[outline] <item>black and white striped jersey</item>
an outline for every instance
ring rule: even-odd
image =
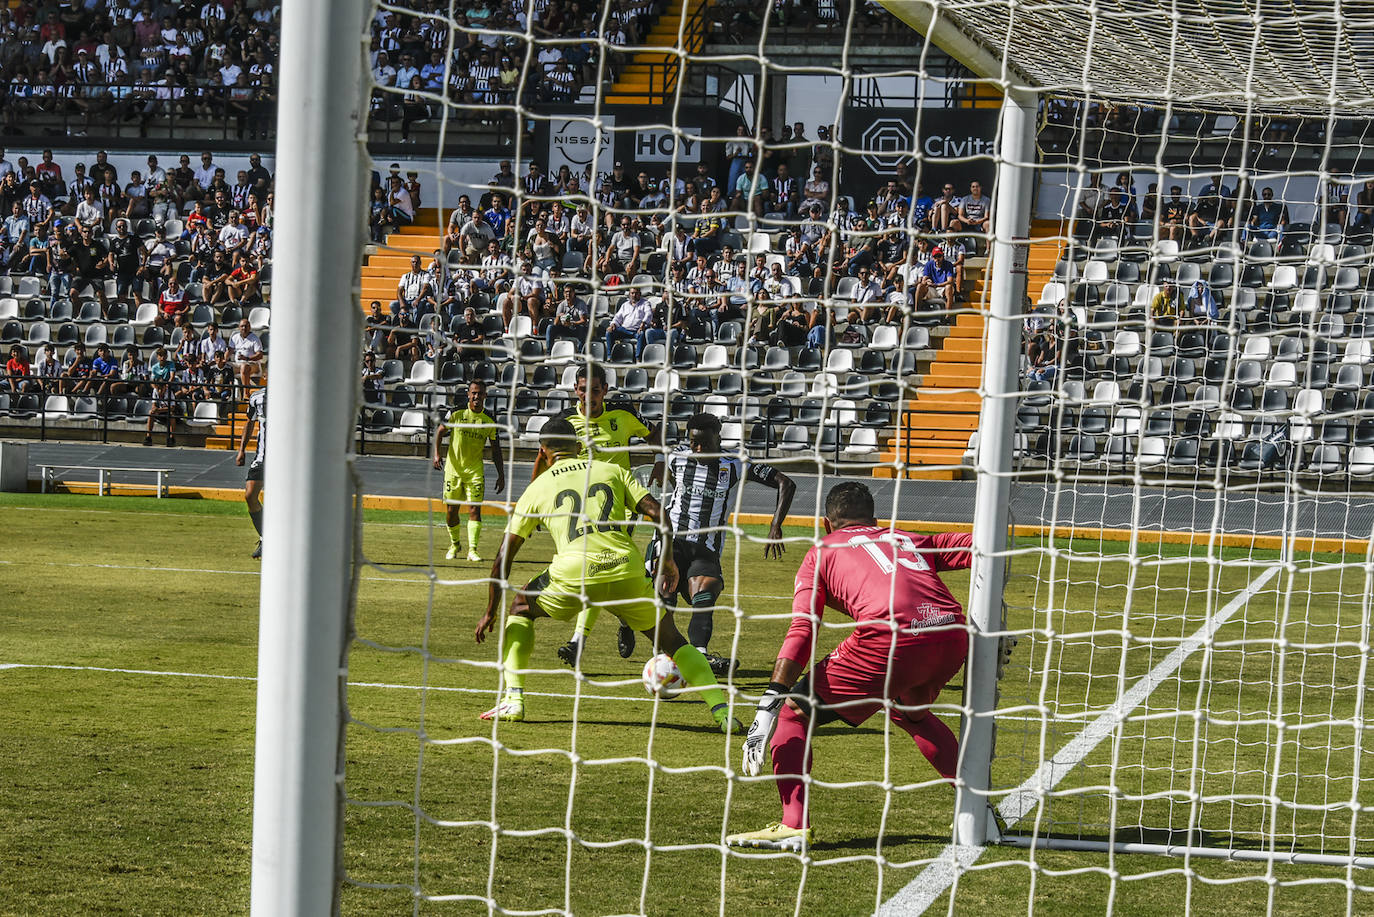
[[[262,464],[265,460],[266,454],[267,431],[266,410],[266,387],[258,389],[249,396],[247,404],[247,417],[249,421],[257,421],[258,425],[255,455],[251,464],[255,466]]]
[[[725,534],[723,529],[735,505],[735,490],[744,476],[749,480],[771,486],[775,486],[777,471],[770,464],[750,463],[746,473],[743,461],[736,457],[699,457],[685,445],[680,445],[666,458],[665,494],[665,516],[676,538],[684,538],[702,545],[719,554],[722,550]]]

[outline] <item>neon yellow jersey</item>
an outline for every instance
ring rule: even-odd
[[[594,418],[585,417],[580,407],[561,414],[559,418],[569,421],[582,439],[590,439],[592,444],[592,458],[613,463],[627,470],[631,469],[630,454],[626,448],[633,437],[647,438],[651,433],[637,415],[630,411],[617,409],[604,409],[600,415]]]
[[[577,458],[562,458],[532,482],[518,501],[507,527],[507,532],[526,539],[541,525],[551,534],[557,551],[549,569],[551,580],[560,584],[597,583],[644,577],[644,564],[641,552],[625,528],[639,502],[649,493],[627,470],[614,463]]]
[[[449,414],[444,423],[449,432],[447,459],[448,466],[458,472],[480,472],[483,468],[483,448],[487,442],[496,438],[500,429],[492,417],[483,411],[474,412],[465,407]]]

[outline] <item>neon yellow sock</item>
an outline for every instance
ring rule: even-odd
[[[531,619],[516,615],[509,615],[506,620],[504,628],[505,652],[503,664],[507,689],[524,689],[524,671],[528,666],[534,643],[534,625]]]
[[[482,526],[481,520],[469,520],[467,524],[468,536],[468,547],[469,551],[477,552]]]
[[[576,621],[572,639],[576,640],[583,638],[586,633],[593,627],[600,614],[600,608],[593,606],[586,606],[578,615]]]
[[[460,545],[460,539],[461,525],[450,525],[447,526],[450,536],[451,544],[456,547]]]
[[[689,644],[685,644],[674,653],[672,657],[682,676],[692,687],[707,689],[699,693],[709,709],[727,701],[706,659],[699,650]]]

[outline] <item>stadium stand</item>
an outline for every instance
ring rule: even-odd
[[[493,382],[491,409],[510,413],[520,443],[567,403],[577,360],[607,361],[617,393],[648,419],[680,424],[698,409],[718,413],[749,452],[773,457],[817,448],[832,463],[903,461],[913,475],[955,477],[975,434],[982,355],[986,203],[963,214],[960,199],[991,200],[960,179],[940,198],[913,188],[903,168],[892,183],[828,188],[831,125],[794,125],[753,137],[747,129],[695,173],[631,161],[598,175],[511,161],[441,214],[415,174],[373,174],[370,250],[362,281],[372,368],[363,368],[368,404],[358,423],[365,447],[417,451],[432,432],[433,412],[471,378]],[[1160,473],[1370,473],[1373,321],[1370,226],[1374,192],[1329,187],[1319,205],[1292,199],[1286,188],[1225,189],[1138,190],[1129,173],[1133,152],[1161,131],[1203,160],[1223,162],[1245,126],[1205,116],[1096,108],[1083,118],[1074,100],[1047,100],[1041,138],[1045,157],[1086,145],[1102,165],[1057,220],[1036,220],[1029,246],[1024,397],[1017,415],[1025,462],[1072,455],[1083,469],[1111,473],[1139,453]],[[0,251],[0,340],[10,353],[0,408],[2,426],[96,436],[145,435],[162,414],[154,377],[172,366],[172,410],[189,441],[225,446],[241,423],[243,385],[262,381],[250,368],[216,367],[209,325],[269,349],[271,177],[259,164],[231,178],[187,157],[117,181],[101,155],[80,165],[47,151],[36,163],[0,161],[0,214],[7,215]],[[746,46],[759,37],[749,6],[671,0],[592,23],[550,3],[533,30],[536,72],[517,101],[507,56],[525,58],[524,36],[486,37],[521,20],[504,7],[477,21],[464,12],[446,87],[438,51],[450,38],[444,20],[379,11],[372,41],[374,138],[435,143],[441,111],[407,89],[444,90],[454,131],[491,129],[501,105],[572,104],[599,77],[614,103],[661,100],[675,90],[679,25],[695,49]],[[122,2],[53,27],[23,3],[0,13],[9,35],[7,123],[24,127],[79,115],[118,136],[124,125],[222,118],[244,80],[270,107],[276,7],[178,13],[155,31],[144,12]],[[1259,125],[1260,157],[1291,168],[1321,144],[1333,163],[1361,144],[1363,126]],[[104,68],[161,55],[181,92],[139,108],[139,91],[113,92],[110,82],[68,60],[96,57]],[[801,4],[768,34],[784,61],[787,41],[832,29],[825,9]],[[567,41],[605,27],[637,51],[595,60],[595,45]],[[887,15],[871,10],[848,25],[863,34],[887,34]],[[235,137],[263,131],[261,117],[244,113]],[[975,91],[952,104],[985,106]]]

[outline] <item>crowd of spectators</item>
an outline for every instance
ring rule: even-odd
[[[188,0],[179,4],[161,0],[36,0],[20,0],[0,10],[0,78],[8,89],[2,114],[7,133],[23,128],[37,115],[56,113],[91,130],[93,126],[137,121],[143,133],[151,120],[200,116],[235,120],[239,137],[268,137],[275,113],[275,70],[278,57],[280,4],[269,0]]]
[[[649,344],[717,341],[727,323],[739,323],[745,345],[822,348],[832,341],[856,341],[866,326],[900,323],[920,310],[951,309],[963,298],[965,263],[990,228],[991,199],[976,180],[959,189],[949,181],[933,197],[901,167],[861,203],[833,191],[828,125],[820,127],[813,143],[800,123],[787,127],[784,143],[756,144],[742,135],[716,169],[705,162],[671,175],[664,167],[628,169],[620,160],[606,174],[547,172],[535,161],[521,174],[504,161],[483,194],[462,194],[444,221],[440,246],[428,257],[414,256],[390,303],[370,303],[366,345],[384,359],[435,360],[448,349],[478,360],[484,334],[510,332],[518,319],[550,349],[558,339],[570,340],[577,351],[594,339],[611,351],[619,341],[631,342],[637,357]],[[397,170],[374,178],[371,227],[376,241],[414,216],[418,186]],[[748,249],[736,221],[769,230],[770,250]],[[817,302],[840,304],[840,313]]]
[[[442,97],[457,122],[489,122],[502,116],[494,106],[573,102],[588,81],[614,78],[626,54],[615,49],[639,43],[651,26],[660,4],[646,0],[614,0],[605,11],[570,0],[553,0],[538,4],[482,0],[461,4],[453,12],[453,35],[448,24],[449,5],[433,0],[419,0],[409,13],[381,6],[372,21],[370,63],[375,86],[370,111],[374,122],[400,122],[402,140],[409,140],[414,123],[439,117]],[[609,50],[604,61],[598,58],[603,41]],[[534,38],[534,48],[527,47],[526,35]]]
[[[20,157],[12,164],[0,148],[0,212],[8,214],[0,223],[0,274],[38,276],[46,287],[46,317],[53,321],[73,317],[73,301],[98,302],[100,319],[117,324],[128,320],[139,305],[156,304],[151,323],[168,348],[155,345],[149,362],[136,344],[87,346],[78,341],[60,355],[51,343],[35,355],[12,348],[4,386],[14,393],[37,392],[75,396],[132,396],[153,398],[155,408],[174,412],[172,400],[223,399],[234,386],[249,386],[258,380],[264,345],[244,314],[264,301],[263,285],[270,273],[273,217],[273,177],[255,153],[231,181],[206,151],[195,168],[186,154],[169,170],[149,155],[146,170],[132,170],[123,179],[102,150],[90,163],[76,163],[68,177],[48,150],[35,165]],[[234,329],[225,337],[212,319],[199,330],[192,322],[193,310],[201,306],[224,307]]]
[[[1075,234],[1092,240],[1109,239],[1124,244],[1149,241],[1156,237],[1177,243],[1183,250],[1210,247],[1230,241],[1238,229],[1241,242],[1258,240],[1280,242],[1292,220],[1287,203],[1276,198],[1274,188],[1249,182],[1244,188],[1228,186],[1225,178],[1209,181],[1193,196],[1186,195],[1182,185],[1170,184],[1167,196],[1162,196],[1157,182],[1150,182],[1143,196],[1138,194],[1131,172],[1120,172],[1109,187],[1104,187],[1102,174],[1094,172],[1077,198]],[[1368,238],[1374,231],[1374,181],[1367,181],[1352,195],[1349,184],[1333,179],[1321,186],[1313,203],[1317,216],[1333,226],[1336,235]]]

